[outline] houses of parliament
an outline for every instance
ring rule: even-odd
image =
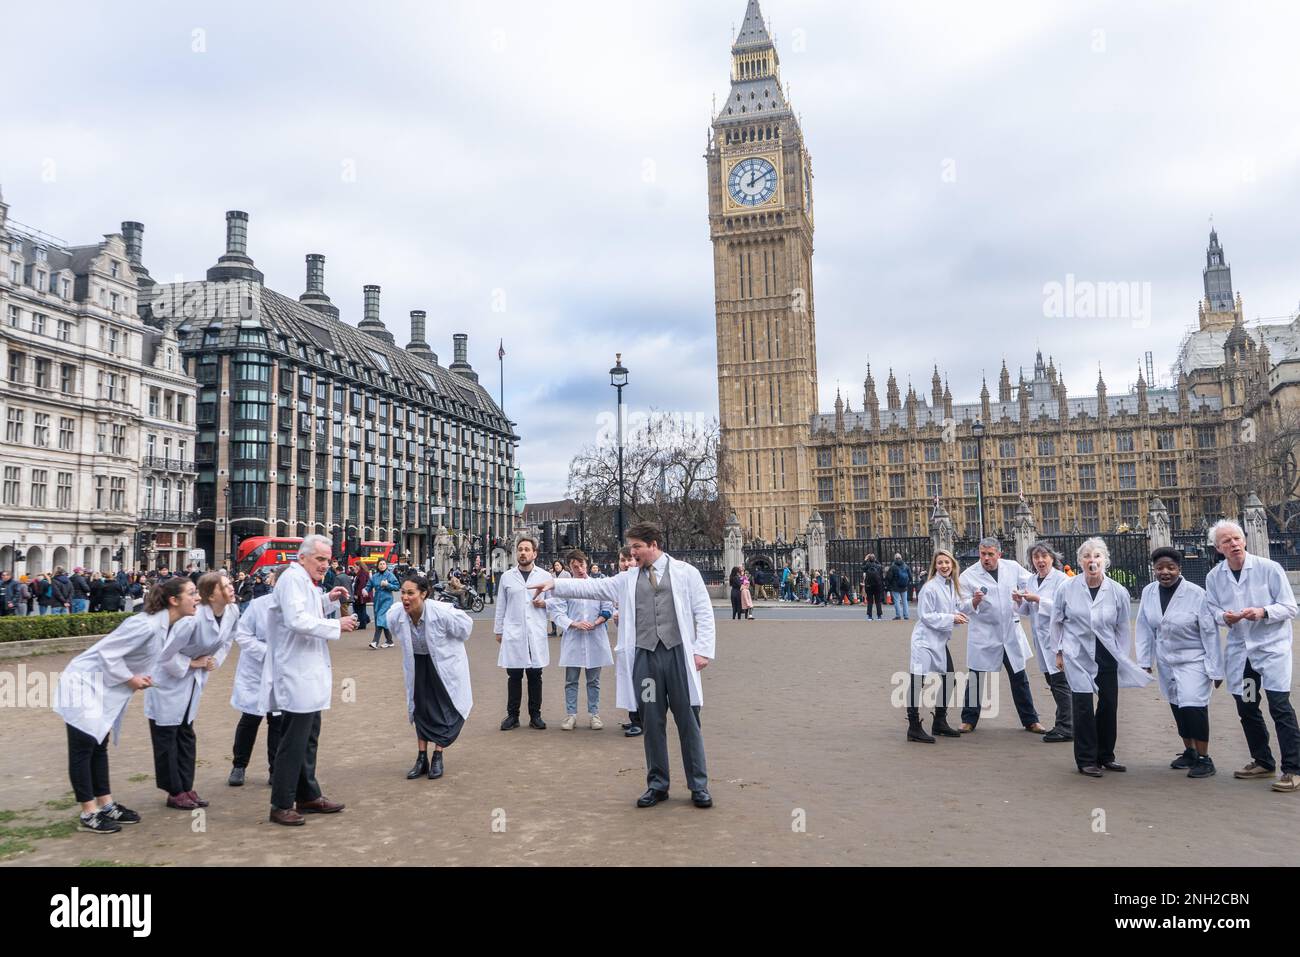
[[[994,394],[984,382],[977,402],[955,403],[947,380],[934,368],[928,393],[900,389],[893,369],[885,377],[883,403],[874,370],[866,368],[862,397],[837,395],[833,412],[818,411],[815,312],[812,278],[814,211],[811,155],[782,86],[777,52],[756,0],[750,0],[731,53],[731,90],[714,118],[707,151],[709,218],[714,255],[722,494],[747,539],[792,541],[817,512],[832,538],[926,535],[936,499],[942,501],[960,535],[985,529],[1006,531],[1023,496],[1041,533],[1103,532],[1146,523],[1147,503],[1156,495],[1167,507],[1172,530],[1189,530],[1240,511],[1240,489],[1229,479],[1229,450],[1300,411],[1300,315],[1280,322],[1246,324],[1218,233],[1210,232],[1198,321],[1179,347],[1173,386],[1158,389],[1141,371],[1133,392],[1112,393],[1100,372],[1097,381],[1071,393],[1051,357],[1034,356],[1031,374],[1012,377],[1004,361]]]

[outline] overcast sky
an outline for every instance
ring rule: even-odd
[[[728,91],[729,46],[745,1],[481,3],[223,3],[198,14],[174,3],[27,3],[7,8],[0,43],[5,92],[0,134],[0,183],[13,218],[82,245],[134,218],[145,223],[145,262],[157,280],[199,277],[223,250],[225,209],[250,212],[249,250],[273,289],[299,295],[308,251],[326,254],[326,289],[350,323],[359,321],[364,283],[382,285],[382,318],[405,345],[411,309],[427,309],[433,349],[449,363],[453,332],[469,332],[471,361],[495,396],[497,339],[507,350],[505,405],[523,437],[519,457],[532,502],[563,496],[571,454],[596,437],[614,397],[606,372],[619,351],[632,374],[626,397],[636,409],[716,414],[715,340],[704,153],[712,103]],[[764,2],[814,163],[816,227],[815,281],[822,411],[830,410],[838,384],[857,410],[868,356],[882,392],[888,367],[925,394],[936,362],[959,402],[977,398],[981,373],[1031,366],[1035,347],[1054,354],[1073,395],[1093,392],[1100,361],[1112,393],[1134,381],[1141,354],[1150,349],[1163,377],[1196,310],[1211,214],[1250,318],[1292,315],[1299,300],[1300,100],[1294,93],[1300,6],[1290,3]],[[1120,318],[1044,318],[1044,284],[1127,281],[1150,291],[1149,309]]]

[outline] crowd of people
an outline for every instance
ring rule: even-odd
[[[1030,569],[1003,558],[997,538],[981,539],[978,562],[963,571],[950,551],[936,551],[920,594],[911,638],[906,710],[909,741],[929,744],[975,732],[998,670],[1006,669],[1018,722],[1047,743],[1072,742],[1078,772],[1094,779],[1128,770],[1117,759],[1119,687],[1143,687],[1154,680],[1172,712],[1182,748],[1169,766],[1201,779],[1218,773],[1209,754],[1209,703],[1214,690],[1224,685],[1233,698],[1252,760],[1233,777],[1271,781],[1273,791],[1300,792],[1300,729],[1291,702],[1293,624],[1298,606],[1286,573],[1276,561],[1248,553],[1244,533],[1237,523],[1222,520],[1211,529],[1215,546],[1224,559],[1209,572],[1204,589],[1181,576],[1182,552],[1170,547],[1157,548],[1150,557],[1155,579],[1144,588],[1131,630],[1128,590],[1106,574],[1111,556],[1102,537],[1082,542],[1076,556],[1080,574],[1066,574],[1061,557],[1046,540],[1029,548]],[[959,728],[947,721],[948,707],[956,705],[957,678],[948,644],[958,626],[967,626],[967,679]],[[1056,721],[1050,730],[1040,724],[1025,668],[1034,656],[1053,697]],[[1281,777],[1260,703],[1265,697],[1278,741]],[[927,734],[919,712],[926,694],[934,694],[933,722]],[[938,688],[924,689],[925,678],[937,673]],[[1032,646],[1021,626],[1021,617],[1028,620]]]
[[[239,716],[234,728],[229,786],[244,787],[261,724],[265,721],[271,823],[302,826],[306,815],[336,813],[345,806],[324,796],[315,774],[323,711],[330,707],[333,681],[328,643],[360,628],[367,598],[375,602],[375,647],[401,646],[407,715],[417,740],[417,759],[405,777],[439,779],[445,772],[445,751],[456,742],[473,705],[467,651],[473,619],[453,601],[436,601],[431,577],[410,567],[345,568],[331,558],[331,539],[313,534],[302,541],[296,561],[263,574],[232,579],[224,569],[199,575],[159,575],[143,595],[143,608],[69,663],[56,689],[54,710],[66,723],[69,775],[80,810],[81,830],[114,834],[141,817],[114,799],[109,778],[108,740],[117,740],[127,705],[135,691],[143,691],[154,758],[154,779],[169,808],[190,812],[210,804],[195,791],[196,723],[209,674],[223,665],[234,643],[240,647],[230,704]],[[699,720],[703,692],[698,673],[714,656],[712,607],[699,570],[662,553],[658,528],[643,524],[630,528],[617,575],[595,577],[583,552],[570,551],[558,579],[535,567],[537,541],[526,535],[517,542],[516,566],[501,576],[493,625],[501,667],[507,671],[507,731],[519,727],[523,677],[527,673],[529,725],[543,731],[541,669],[549,665],[548,621],[562,628],[559,665],[565,670],[565,731],[575,728],[579,685],[584,675],[589,726],[600,731],[600,672],[614,665],[617,705],[629,712],[624,734],[644,737],[648,786],[636,806],[650,807],[668,798],[666,713],[674,713],[693,804],[711,807]],[[618,621],[620,607],[626,616],[617,647],[611,650],[605,624]],[[653,685],[659,692],[642,698],[636,690]],[[463,580],[474,582],[476,567]]]

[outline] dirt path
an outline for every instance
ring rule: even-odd
[[[622,736],[610,670],[602,674],[603,731],[561,731],[564,674],[554,665],[545,672],[546,731],[496,729],[504,711],[505,683],[487,621],[476,622],[470,649],[475,708],[439,782],[404,780],[416,750],[405,712],[399,651],[369,651],[366,637],[350,636],[334,648],[335,706],[324,715],[318,773],[327,796],[348,803],[347,811],[290,829],[267,824],[269,789],[256,756],[244,789],[225,786],[235,714],[228,704],[237,650],[209,684],[197,725],[200,764],[195,788],[212,803],[201,821],[166,808],[153,783],[149,737],[139,694],[126,715],[122,745],[110,751],[115,795],[145,816],[142,824],[111,836],[82,835],[41,837],[0,864],[76,864],[91,860],[146,864],[927,864],[1293,864],[1297,799],[1230,776],[1249,759],[1230,697],[1217,691],[1211,707],[1212,748],[1220,774],[1197,782],[1166,766],[1179,748],[1170,711],[1153,688],[1121,691],[1118,758],[1131,770],[1095,781],[1076,774],[1069,745],[1046,745],[1018,728],[1003,675],[1000,716],[983,719],[977,734],[928,746],[905,743],[903,714],[891,705],[891,676],[906,666],[909,629],[904,623],[821,620],[735,622],[719,620],[719,659],[706,673],[703,724],[715,808],[697,811],[680,785],[680,753],[669,729],[675,787],[671,802],[645,811],[632,805],[645,786],[642,743]],[[48,708],[0,708],[0,811],[32,811],[18,820],[59,821],[68,790],[64,725]],[[70,655],[5,662],[0,673],[58,671]],[[1040,714],[1051,704],[1043,679],[1031,668],[1031,682]],[[964,638],[952,646],[959,669],[964,662]],[[356,700],[341,701],[345,681]]]

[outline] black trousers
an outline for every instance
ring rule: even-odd
[[[1029,727],[1038,722],[1039,716],[1034,706],[1026,669],[1014,672],[1005,650],[1002,663],[1008,675],[1013,701],[1019,720],[1024,727]],[[996,680],[996,672],[987,673],[971,670],[971,679],[967,686],[966,702],[961,713],[961,721],[973,728],[977,725],[981,711],[981,683],[985,674],[992,674],[992,680]]]
[[[1080,768],[1114,762],[1117,732],[1118,677],[1116,661],[1098,640],[1096,644],[1096,659],[1099,669],[1095,681],[1098,689],[1095,712],[1092,693],[1072,692],[1073,745],[1076,763]]]
[[[1260,708],[1261,677],[1247,659],[1242,680],[1251,691],[1249,702],[1242,696],[1233,695],[1251,755],[1255,762],[1270,769],[1276,768],[1271,750],[1268,730]],[[1284,774],[1300,774],[1300,730],[1297,726],[1297,718],[1287,692],[1266,691],[1269,709],[1275,725],[1281,757],[1281,769]]]
[[[919,709],[920,697],[925,676],[912,674],[909,678],[909,683],[906,713],[909,721],[920,721]],[[941,676],[941,696],[935,708],[935,717],[946,716],[949,693],[949,684],[954,668],[950,650],[945,647],[946,663],[946,670]]]
[[[1194,741],[1209,742],[1209,723],[1208,706],[1179,707],[1171,704],[1171,710],[1174,716],[1179,736]]]
[[[542,696],[542,668],[508,668],[508,699],[507,710],[508,716],[518,717],[522,698],[522,681],[524,673],[527,672],[528,696],[528,713],[534,717],[540,717]]]
[[[160,726],[151,718],[149,724],[153,748],[156,786],[172,796],[192,790],[196,763],[196,737],[191,723],[183,723],[173,726]]]
[[[295,801],[306,802],[315,800],[322,795],[316,779],[316,761],[321,721],[320,712],[298,713],[284,711],[281,715],[281,733],[274,764],[271,804],[274,808],[285,810],[292,808]]]
[[[884,593],[883,586],[877,586],[867,585],[865,592],[865,601],[868,617],[873,617],[873,605],[874,607],[874,616],[878,618],[883,618],[883,599]]]
[[[96,742],[94,738],[69,724],[67,728],[69,776],[77,802],[84,803],[111,793],[109,774],[108,743],[112,731],[107,733],[102,741]]]
[[[1055,718],[1053,730],[1072,735],[1072,697],[1069,687],[1068,680],[1063,671],[1044,676],[1055,703]]]
[[[233,768],[244,768],[248,766],[262,719],[261,715],[242,713],[236,728],[233,749]],[[268,728],[267,741],[267,754],[268,766],[273,773],[275,758],[282,732],[282,715],[271,714],[266,716]]]

